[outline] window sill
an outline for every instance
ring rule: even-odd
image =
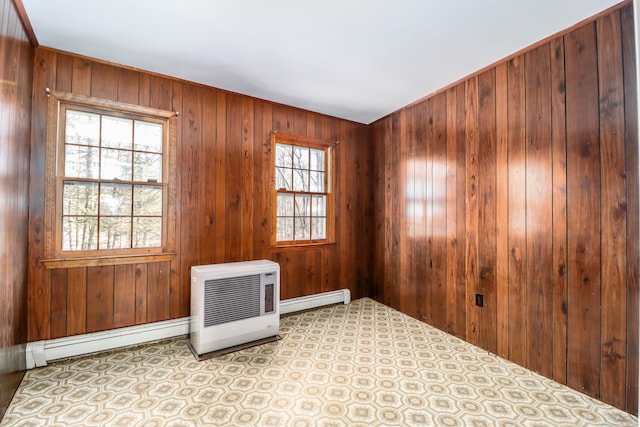
[[[109,266],[127,264],[144,263],[161,262],[170,261],[175,257],[175,253],[159,253],[156,254],[122,255],[101,256],[70,258],[62,258],[46,259],[41,261],[47,269],[52,269],[101,266]]]
[[[283,245],[272,245],[271,248],[274,252],[280,252],[302,250],[307,250],[320,249],[331,246],[337,245],[337,242],[323,242],[321,243],[306,243],[308,244],[303,243]]]

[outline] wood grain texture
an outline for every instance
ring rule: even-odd
[[[478,267],[478,214],[480,201],[478,199],[478,152],[479,148],[478,133],[478,77],[471,77],[465,84],[466,119],[465,123],[466,135],[466,155],[465,159],[466,183],[465,205],[466,243],[466,263],[465,267],[466,283],[466,298],[467,310],[465,339],[473,344],[479,345],[479,324],[480,316],[478,312],[480,308],[475,305],[475,295],[478,291],[479,272]]]
[[[87,333],[87,268],[71,268],[67,270],[67,305],[69,309],[67,312],[67,335],[73,335]]]
[[[484,307],[477,307],[478,325],[478,344],[492,352],[497,352],[497,336],[496,332],[497,314],[497,245],[496,214],[497,210],[496,199],[496,110],[495,87],[495,68],[478,75],[478,119],[477,124],[478,130],[477,145],[477,200],[478,208],[477,231],[477,268],[478,280],[477,291],[483,295]]]
[[[32,223],[30,227],[32,283],[29,289],[31,304],[29,325],[31,340],[48,339],[54,333],[61,336],[188,316],[190,308],[190,266],[251,259],[280,257],[282,270],[296,279],[288,287],[289,294],[299,296],[335,289],[349,288],[354,298],[365,295],[370,286],[374,228],[372,209],[374,198],[371,184],[373,152],[366,126],[189,83],[39,47],[35,81],[42,92],[34,90],[34,138],[32,142]],[[176,169],[168,171],[175,185],[176,210],[168,217],[175,231],[175,242],[167,242],[175,256],[171,261],[111,267],[110,277],[98,280],[95,268],[72,268],[67,270],[67,297],[51,292],[51,271],[44,269],[39,261],[44,255],[44,184],[46,109],[45,87],[91,95],[154,108],[180,112],[176,122]],[[277,129],[341,142],[335,183],[339,201],[334,214],[342,230],[332,246],[282,257],[270,245],[271,174],[270,131]],[[77,314],[61,308],[79,304],[83,310]],[[56,273],[56,280],[62,284],[66,266]],[[53,306],[57,317],[52,327],[51,310]]]
[[[509,288],[509,311],[508,348],[509,359],[521,365],[526,365],[527,361],[528,336],[527,295],[526,269],[527,263],[526,228],[526,164],[525,89],[524,56],[511,59],[507,64],[508,82],[508,133],[509,137],[508,158],[508,186],[509,198],[508,212]]]
[[[601,287],[600,197],[601,193],[600,181],[601,177],[599,133],[599,96],[598,92],[596,30],[595,23],[591,23],[565,36],[566,80],[567,160],[567,205],[573,208],[568,209],[568,334],[567,357],[568,361],[567,378],[568,385],[592,396],[600,396],[601,348],[600,328],[593,326],[601,323],[600,303]]]
[[[113,322],[115,328],[130,326],[135,325],[135,265],[131,264],[127,265],[119,265],[115,266],[114,289],[114,317]]]
[[[553,379],[561,383],[566,384],[567,346],[567,233],[566,164],[566,121],[564,47],[563,38],[555,38],[551,43],[550,49],[551,59],[551,104],[552,138],[553,208],[553,309]]]
[[[601,272],[603,278],[601,308],[601,399],[605,402],[617,407],[625,407],[626,354],[627,290],[626,251],[627,229],[627,188],[625,135],[619,130],[624,129],[624,92],[621,29],[620,13],[617,11],[597,20],[598,69],[600,106],[601,184],[603,190],[601,200],[601,257],[608,262],[602,263]]]
[[[534,262],[528,262],[526,269],[527,292],[526,296],[528,307],[527,314],[529,342],[527,365],[537,372],[548,377],[552,375],[552,348],[553,328],[552,301],[553,293],[548,290],[553,288],[552,275],[553,271],[552,234],[552,209],[553,205],[552,176],[551,125],[550,57],[549,45],[546,44],[525,54],[525,89],[526,97],[525,106],[526,116],[525,123],[526,145],[526,228],[527,258]]]
[[[95,332],[113,329],[113,318],[114,266],[102,266],[100,267],[87,267],[87,332]]]
[[[37,307],[36,317],[39,321],[32,329],[28,325],[28,310],[36,307],[41,300],[51,295],[49,275],[40,268],[32,276],[43,279],[34,290],[28,288],[29,270],[38,265],[38,256],[28,251],[28,244],[40,242],[44,229],[34,230],[30,229],[29,198],[32,194],[41,194],[33,200],[36,205],[44,202],[43,194],[38,192],[44,190],[44,181],[30,187],[29,180],[29,159],[41,159],[45,154],[43,150],[29,151],[33,86],[45,86],[55,79],[55,60],[45,55],[36,59],[28,37],[33,33],[29,26],[26,30],[13,1],[3,0],[0,4],[0,82],[0,132],[2,139],[0,146],[0,169],[3,175],[0,190],[0,257],[2,261],[0,273],[0,352],[2,359],[0,366],[0,420],[4,414],[23,376],[25,368],[25,349],[31,330],[45,330],[51,324],[56,326],[54,332],[59,333],[65,324],[65,320],[56,315],[67,309],[65,302],[51,308]],[[46,123],[40,121],[33,124],[33,131],[37,136],[46,129]],[[40,79],[33,79],[33,69],[40,67],[44,72]],[[52,312],[57,319],[49,321],[45,319]],[[43,169],[34,171],[36,175],[43,176]],[[64,291],[65,286],[53,290]],[[46,100],[40,100],[42,105],[46,105]]]
[[[418,311],[418,318],[569,386],[636,414],[637,410],[638,334],[638,163],[636,85],[631,7],[628,3],[498,63],[454,85],[371,124],[375,158],[377,235],[374,253],[378,282],[373,296],[413,316],[412,299],[427,302],[427,312]],[[425,182],[425,233],[418,232],[419,211],[402,211],[409,195],[416,194],[417,182]],[[438,204],[443,196],[447,221],[441,222]],[[484,294],[484,307],[475,307],[475,292]],[[439,247],[439,231],[444,225],[445,251]],[[410,126],[403,126],[403,117],[414,117]],[[419,176],[417,164],[425,164],[424,176]],[[412,144],[424,135],[425,147]],[[425,274],[415,264],[424,258]],[[403,216],[409,227],[397,223]],[[437,169],[446,164],[445,176]],[[455,293],[448,286],[456,280]],[[446,284],[442,293],[441,276]]]
[[[638,162],[638,109],[635,48],[634,35],[634,17],[632,5],[628,5],[621,10],[621,21],[623,60],[623,70],[625,114],[625,140],[628,183],[627,220],[627,236],[626,240],[627,258],[627,320],[626,338],[627,342],[626,405],[626,410],[631,413],[638,414],[638,391],[639,333],[638,328],[640,323],[639,306],[640,291],[639,284],[640,260],[640,235],[638,214],[640,210],[639,201],[640,196]]]
[[[496,68],[495,96],[496,101],[496,228],[496,335],[497,355],[508,359],[509,349],[509,279],[508,274],[509,260],[508,237],[508,209],[501,208],[508,205],[508,168],[503,166],[508,165],[508,96],[507,63],[501,63]]]

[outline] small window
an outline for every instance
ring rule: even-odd
[[[332,203],[331,174],[331,151],[330,144],[324,142],[282,135],[275,133],[273,143],[274,162],[275,218],[274,236],[276,245],[292,245],[330,242],[332,238],[333,225],[331,221]]]
[[[48,257],[59,258],[119,256],[142,254],[159,254],[167,251],[168,230],[167,226],[169,209],[174,205],[167,199],[170,193],[169,169],[172,162],[169,146],[171,113],[74,95],[57,94],[56,104],[51,109],[56,112],[54,132],[50,133],[52,153],[56,152],[56,162],[47,170],[48,183],[55,188],[55,204],[47,204],[47,212],[55,226],[52,252]]]

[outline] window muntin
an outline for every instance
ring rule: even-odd
[[[330,238],[330,232],[329,215],[331,202],[330,183],[330,166],[331,150],[329,144],[307,144],[303,142],[276,139],[274,146],[275,225],[275,244],[280,245],[318,243],[328,242]]]
[[[164,120],[119,112],[66,104],[61,107],[60,121],[61,139],[58,170],[62,172],[58,177],[60,193],[60,240],[59,247],[63,252],[78,253],[95,251],[158,250],[163,246],[164,237],[165,188],[166,126]]]

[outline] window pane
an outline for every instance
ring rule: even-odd
[[[310,191],[313,192],[324,192],[324,180],[325,176],[324,172],[317,172],[313,171],[311,172],[310,173]]]
[[[308,195],[295,194],[295,217],[302,216],[309,216],[310,214],[311,197]]]
[[[132,120],[128,119],[104,116],[102,118],[102,146],[104,147],[121,148],[131,150],[132,148]]]
[[[277,194],[277,216],[287,216],[294,217],[294,207],[293,209],[294,204],[293,200],[294,198],[293,194]]]
[[[293,168],[304,169],[309,169],[309,149],[300,147],[294,146],[293,163]]]
[[[93,250],[97,249],[97,239],[98,235],[97,224],[97,217],[63,217],[62,250],[66,251],[89,250]]]
[[[162,244],[162,219],[159,217],[154,217],[150,218],[134,218],[133,229],[133,248],[156,247],[160,247]]]
[[[277,241],[289,241],[293,240],[293,218],[277,218],[277,231],[276,233],[277,237]]]
[[[310,169],[317,171],[325,171],[324,158],[324,151],[320,150],[310,149]]]
[[[101,149],[101,171],[100,178],[105,179],[115,179],[131,181],[132,179],[132,152],[128,151],[111,149]]]
[[[292,151],[293,147],[290,145],[276,144],[276,166],[287,167],[291,168],[292,164]]]
[[[67,145],[65,147],[65,176],[69,177],[88,178],[98,178],[99,174],[99,148],[83,146]]]
[[[326,239],[326,218],[312,218],[312,239]]]
[[[92,183],[65,181],[63,185],[63,202],[62,211],[63,215],[98,215],[98,183]]]
[[[134,150],[147,151],[158,153],[162,153],[162,133],[163,127],[161,124],[139,121],[135,121]]]
[[[292,190],[292,170],[285,168],[276,168],[276,190]]]
[[[300,217],[302,218],[295,217],[295,240],[310,240],[310,218],[306,217]]]
[[[293,190],[296,191],[309,191],[309,171],[294,169],[293,172],[294,177]]]
[[[135,152],[134,155],[134,181],[157,182],[161,182],[162,178],[162,154],[156,154]]]
[[[100,196],[100,215],[131,215],[132,195],[132,186],[124,184],[103,184],[101,185]]]
[[[315,217],[322,216],[326,216],[326,196],[318,196],[314,195],[312,198],[312,202],[311,215]]]
[[[131,217],[102,217],[100,220],[100,249],[116,249],[131,248]]]
[[[134,193],[133,216],[162,216],[162,186],[148,186],[136,185],[134,188]]]
[[[66,110],[65,142],[68,143],[95,146],[99,146],[100,130],[100,116],[96,114],[70,110]]]

